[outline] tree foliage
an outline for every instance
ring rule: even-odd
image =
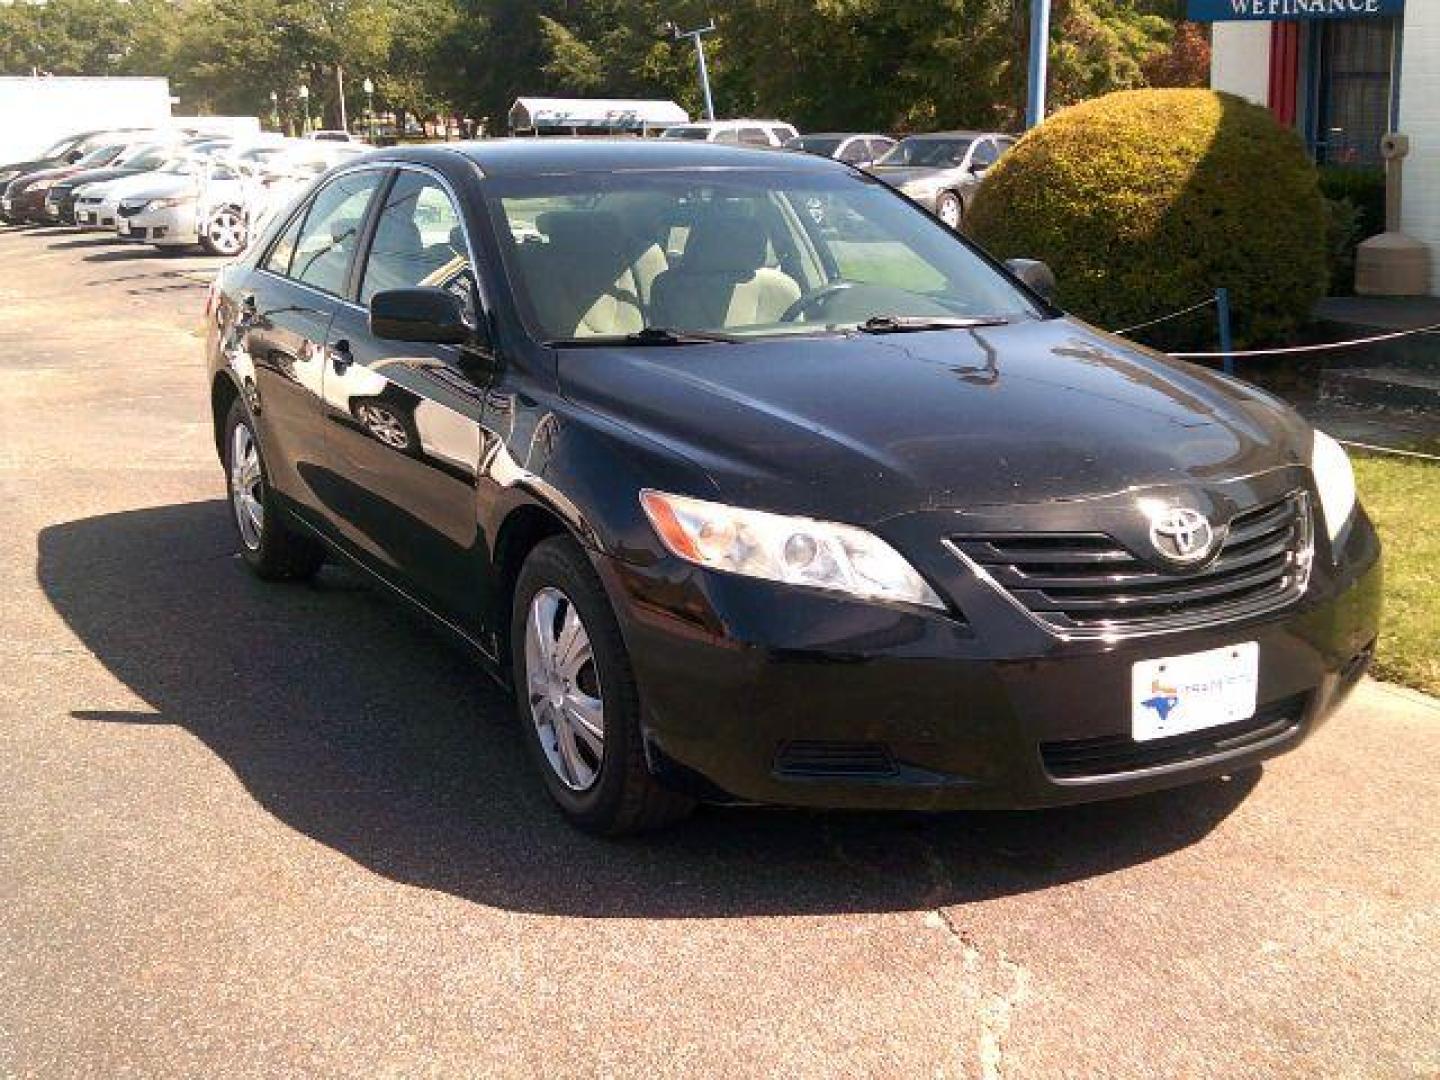
[[[1030,0],[734,0],[715,6],[701,0],[51,0],[0,6],[0,73],[168,74],[187,111],[253,112],[270,116],[272,91],[284,116],[295,118],[299,85],[310,87],[312,112],[336,121],[336,68],[345,73],[349,113],[357,117],[364,104],[360,83],[369,76],[377,87],[376,105],[423,114],[460,113],[490,118],[490,131],[502,130],[507,107],[520,94],[672,97],[696,115],[702,110],[693,45],[666,29],[670,19],[687,29],[715,19],[718,31],[706,38],[717,109],[722,114],[784,117],[805,129],[915,130],[948,126],[1017,127],[1023,115]],[[1178,0],[1056,0],[1051,49],[1051,99],[1058,106],[1113,89],[1202,78],[1203,33],[1177,30]]]

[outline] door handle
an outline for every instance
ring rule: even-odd
[[[336,375],[343,375],[354,362],[354,358],[347,340],[342,339],[335,342],[329,349],[332,367]]]

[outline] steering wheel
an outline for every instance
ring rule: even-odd
[[[857,283],[840,279],[820,287],[801,297],[791,304],[780,316],[780,322],[794,322],[799,320],[801,316],[825,305],[835,296],[855,287]]]

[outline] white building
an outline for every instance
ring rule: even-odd
[[[1269,107],[1276,117],[1299,132],[1320,164],[1377,168],[1380,138],[1390,130],[1409,135],[1411,151],[1404,163],[1403,231],[1431,248],[1431,290],[1440,296],[1440,0],[1189,0],[1189,17],[1214,23],[1211,85]]]

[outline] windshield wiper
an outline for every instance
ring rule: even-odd
[[[875,315],[858,324],[857,329],[862,332],[874,334],[897,333],[946,329],[970,329],[980,327],[1006,325],[1011,320],[1000,316],[989,316],[968,318],[950,317]]]
[[[639,331],[622,335],[599,335],[549,340],[546,344],[553,347],[600,346],[627,344],[650,346],[665,346],[716,343],[738,343],[744,340],[738,336],[711,331],[670,329],[666,327],[648,326]]]

